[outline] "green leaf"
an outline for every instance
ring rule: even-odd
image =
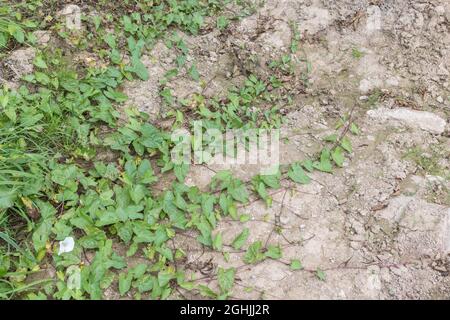
[[[109,56],[111,60],[114,64],[120,64],[122,60],[121,52],[116,49],[112,49],[109,55]]]
[[[211,289],[208,287],[204,285],[199,285],[198,288],[200,292],[201,295],[205,297],[210,297],[208,298],[216,299],[217,298],[217,294]]]
[[[189,291],[193,290],[195,287],[195,283],[191,282],[180,282],[178,283],[180,287]]]
[[[195,12],[193,15],[193,19],[192,21],[199,26],[199,27],[203,25],[203,19],[202,15],[198,12]]]
[[[154,172],[150,162],[146,159],[140,163],[140,164],[137,170],[137,172],[135,178],[137,183],[146,184],[150,184],[157,181],[158,179],[154,174]]]
[[[244,222],[242,223],[249,221],[251,218],[251,216],[247,214],[241,214],[239,218],[240,222]]]
[[[137,251],[139,249],[138,244],[137,242],[132,242],[128,249],[126,253],[126,256],[129,257],[133,256]]]
[[[133,23],[132,22],[130,18],[131,17],[125,16],[123,16],[123,22],[125,30],[126,31],[132,33],[134,33]]]
[[[92,18],[96,32],[99,28],[101,23],[101,17],[97,16],[93,16]]]
[[[182,164],[174,166],[174,173],[179,182],[184,183],[187,173],[188,175],[189,169],[189,164],[183,163]]]
[[[111,33],[109,33],[104,36],[104,40],[108,45],[111,49],[112,49],[116,48],[116,37]]]
[[[282,256],[282,252],[280,247],[279,246],[269,245],[269,246],[267,250],[264,255],[267,257],[274,259],[280,259]]]
[[[232,179],[232,175],[231,171],[227,170],[223,170],[216,173],[212,179],[212,181],[210,185],[212,190],[216,190],[217,189],[222,190],[227,188],[230,186]]]
[[[23,30],[19,27],[15,25],[10,24],[8,27],[10,34],[14,37],[16,41],[20,43],[24,43],[25,38],[25,34]]]
[[[163,199],[163,211],[168,214],[171,221],[171,222],[175,224],[173,225],[179,228],[184,229],[187,222],[187,220],[183,212],[177,208],[174,202],[175,198],[173,192],[169,191],[164,194],[165,195]]]
[[[189,74],[193,80],[198,81],[200,79],[200,75],[195,65],[193,64],[189,70]]]
[[[163,247],[159,248],[156,249],[159,254],[160,252],[161,257],[163,257],[168,260],[172,262],[174,261],[173,251],[169,248],[165,247],[167,246],[161,246]]]
[[[223,212],[224,215],[228,215],[229,213],[229,207],[233,202],[233,200],[224,193],[221,193],[219,197],[219,203],[220,207]]]
[[[199,242],[207,246],[211,246],[212,244],[211,228],[211,224],[206,221],[203,221],[196,223],[196,226],[198,230],[199,230],[201,234],[197,239]],[[204,217],[202,220],[206,220]]]
[[[118,228],[117,233],[118,235],[121,239],[123,241],[127,244],[131,241],[133,235],[133,231],[132,226],[130,222],[126,222],[128,223],[122,225],[119,227]]]
[[[6,107],[8,104],[9,99],[9,95],[7,94],[5,94],[0,96],[0,104],[3,108],[7,108]]]
[[[154,242],[156,246],[160,246],[169,239],[165,227],[161,225],[162,226],[159,226],[155,233],[155,237]]]
[[[42,58],[41,56],[37,56],[34,61],[34,65],[39,68],[43,69],[47,69],[48,68],[46,63],[45,62]]]
[[[221,293],[226,294],[228,294],[233,287],[234,283],[236,270],[235,268],[231,268],[227,269],[219,268],[218,273],[218,280],[219,286],[221,290]]]
[[[169,105],[172,105],[174,102],[174,98],[170,89],[171,88],[164,88],[164,89],[160,91],[161,98],[162,97],[163,97],[165,102]]]
[[[239,183],[239,184],[229,188],[228,190],[231,196],[237,201],[244,203],[248,202],[248,198],[249,196],[248,191],[245,185],[241,183]]]
[[[265,200],[269,198],[269,196],[264,183],[263,182],[259,182],[259,178],[256,182],[255,180],[255,189],[260,197]]]
[[[213,248],[218,251],[222,251],[223,247],[222,237],[221,233],[217,233],[215,237],[213,239]]]
[[[128,273],[120,273],[119,276],[119,292],[121,296],[122,296],[127,293],[130,289],[133,276],[134,275],[130,272]]]
[[[0,32],[0,48],[2,48],[6,46],[8,42],[8,38],[9,38],[7,34],[2,32]]]
[[[172,78],[173,78],[178,75],[178,69],[174,68],[175,69],[172,69],[166,72],[164,76],[167,79],[163,80],[166,82]]]
[[[137,279],[141,278],[145,273],[147,270],[147,264],[142,263],[138,264],[130,270],[134,278]]]
[[[324,281],[326,280],[326,276],[324,272],[325,271],[322,271],[319,267],[316,271],[316,275],[319,280]]]
[[[47,220],[51,218],[54,218],[56,214],[56,210],[49,202],[39,201],[37,205],[38,205],[39,211],[43,220]]]
[[[263,260],[264,260],[265,256],[262,252],[262,242],[260,241],[256,241],[249,247],[244,257],[244,262],[248,264],[251,264],[259,262]]]
[[[307,171],[312,173],[314,170],[313,162],[312,161],[308,159],[309,160],[305,160],[301,162],[301,164]]]
[[[149,79],[149,74],[147,68],[138,57],[134,56],[132,59],[132,69],[133,71],[141,80],[146,81]]]
[[[52,225],[50,221],[44,221],[39,224],[39,225],[35,230],[33,233],[32,238],[33,244],[36,251],[37,252],[45,248],[51,232]]]
[[[33,233],[32,238],[33,244],[36,251],[37,252],[45,248],[48,240],[52,231],[52,227],[56,210],[50,203],[40,201],[38,204],[39,211],[41,216],[41,221],[40,223]]]
[[[333,159],[337,166],[342,167],[345,160],[344,153],[343,154],[343,149],[340,147],[336,147],[333,151],[331,155]]]
[[[219,16],[217,19],[217,27],[219,30],[223,30],[224,29],[228,26],[229,22],[227,18],[224,16]]]
[[[352,153],[352,147],[351,142],[348,137],[344,137],[341,142],[341,147],[347,151],[347,152]]]
[[[338,137],[337,134],[334,134],[327,136],[324,138],[323,137],[324,141],[333,142],[333,143],[337,141]]]
[[[261,175],[260,177],[263,182],[268,186],[271,188],[276,189],[280,188],[281,187],[280,182],[281,174],[279,171],[277,174],[271,175]]]
[[[4,109],[4,112],[7,117],[14,123],[16,123],[17,119],[17,115],[15,110],[13,109],[15,108],[6,108],[8,109]]]
[[[297,183],[303,184],[307,184],[310,183],[311,179],[310,178],[305,172],[302,168],[300,164],[296,163],[295,163],[293,164],[292,164],[288,172],[288,177],[293,181]]]
[[[69,78],[62,78],[64,79],[60,79],[61,83],[61,85],[66,91],[77,93],[79,89],[79,81],[75,79]]]
[[[352,132],[355,135],[359,135],[360,131],[359,127],[354,123],[352,123],[350,127],[351,134]]]
[[[303,269],[303,267],[300,261],[301,260],[293,259],[295,260],[291,260],[291,266],[290,264],[291,270],[299,270]]]
[[[37,81],[42,84],[45,85],[49,84],[50,83],[50,79],[45,73],[39,72],[35,72],[35,76]]]
[[[108,225],[114,224],[120,221],[120,220],[116,211],[107,211],[102,213],[101,213],[100,217],[98,221],[96,221],[95,225],[98,227],[102,227]]]
[[[313,166],[318,170],[324,172],[331,173],[332,171],[332,165],[330,159],[330,151],[326,148],[325,147],[322,151],[320,159],[320,162],[316,161]]]
[[[150,275],[146,275],[139,280],[137,290],[141,293],[147,292],[153,289],[154,277]]]
[[[160,271],[158,274],[158,282],[160,287],[162,287],[166,286],[169,282],[170,280],[174,278],[174,275],[175,274],[164,271]]]
[[[148,191],[146,187],[140,184],[139,184],[130,188],[130,197],[135,204],[139,204],[144,197],[148,194]]]
[[[3,277],[8,271],[10,267],[10,260],[8,256],[4,255],[5,256],[0,256],[0,277]]]
[[[9,190],[6,188],[0,186],[0,209],[6,209],[13,206],[15,201],[17,197],[17,193],[16,190]]]
[[[108,90],[103,92],[108,98],[112,100],[120,103],[121,102],[125,102],[128,98],[126,95],[118,91],[116,91],[108,87]]]
[[[94,249],[99,247],[101,243],[107,239],[105,233],[102,231],[97,230],[93,232],[82,237],[78,239],[77,243],[81,246],[86,249]]]
[[[235,250],[239,250],[245,243],[250,233],[248,228],[246,228],[233,240],[232,245],[232,246]]]
[[[228,207],[228,211],[230,216],[231,216],[232,219],[237,220],[237,208],[235,203],[230,203]]]

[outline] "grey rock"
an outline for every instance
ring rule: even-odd
[[[434,134],[441,134],[444,132],[446,125],[446,121],[439,116],[435,114],[429,112],[412,110],[403,108],[391,109],[384,108],[380,108],[375,110],[369,110],[367,113],[369,117],[378,120],[384,121],[389,120],[393,120],[398,121],[410,127],[417,128],[427,131]]]

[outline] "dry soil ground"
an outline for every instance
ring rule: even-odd
[[[282,163],[291,163],[317,151],[317,141],[333,132],[340,116],[351,113],[361,132],[353,140],[353,153],[344,166],[333,174],[314,173],[312,184],[298,187],[284,180],[283,188],[275,193],[273,206],[268,210],[260,200],[240,209],[252,217],[245,223],[227,220],[221,221],[219,229],[224,235],[224,243],[229,243],[245,226],[251,230],[248,244],[256,240],[283,245],[282,261],[266,260],[256,265],[243,265],[242,258],[245,251],[233,251],[228,262],[220,254],[206,251],[188,235],[177,235],[175,244],[188,252],[187,266],[210,283],[217,265],[238,267],[237,284],[232,295],[236,298],[308,299],[325,298],[425,299],[450,297],[450,183],[449,179],[450,159],[450,2],[443,0],[361,0],[268,0],[256,13],[233,24],[227,35],[215,30],[197,36],[183,35],[198,66],[199,73],[208,85],[203,89],[194,81],[181,77],[169,83],[177,97],[186,97],[195,92],[202,92],[207,96],[224,92],[228,86],[242,82],[241,63],[261,74],[270,73],[264,63],[282,55],[290,45],[292,36],[289,24],[294,20],[302,34],[299,57],[309,62],[297,65],[296,74],[304,74],[308,68],[309,85],[305,87],[298,78],[286,80],[294,97],[294,103],[285,110],[288,121],[282,127],[283,135],[290,138],[282,145]],[[160,124],[161,105],[157,83],[175,62],[175,53],[161,42],[143,58],[151,74],[150,81],[127,82],[123,91],[131,98],[128,102],[151,114],[153,121]],[[217,168],[194,166],[188,176],[188,183],[206,187]],[[258,168],[234,167],[233,171],[244,180],[250,179]],[[304,270],[292,271],[288,263],[292,259],[301,259]],[[325,281],[320,281],[315,273],[318,268],[324,272]],[[22,51],[9,58],[23,62]],[[113,287],[107,295],[111,298],[118,297]]]
[[[291,271],[289,265],[268,259],[256,266],[242,266],[242,252],[231,253],[231,262],[226,263],[220,255],[206,252],[188,239],[180,239],[179,244],[188,250],[192,264],[213,267],[227,265],[239,268],[235,297],[284,299],[351,298],[450,298],[450,292],[450,202],[448,172],[450,165],[450,140],[449,136],[450,102],[449,72],[450,68],[450,3],[446,1],[388,0],[383,1],[315,0],[269,0],[258,13],[246,18],[236,25],[227,41],[237,45],[245,44],[247,56],[257,56],[260,60],[269,59],[288,47],[291,39],[290,21],[295,21],[303,35],[301,46],[303,57],[311,64],[310,85],[306,90],[295,95],[295,103],[287,112],[288,122],[282,130],[290,139],[282,148],[283,163],[304,159],[305,154],[314,151],[315,141],[332,132],[338,116],[352,111],[362,132],[354,143],[353,157],[333,175],[316,173],[312,184],[302,187],[294,187],[288,183],[274,197],[274,206],[269,210],[259,201],[242,209],[253,217],[245,224],[250,230],[250,242],[257,239],[283,245],[283,261],[288,262],[290,258],[300,258],[306,271]],[[213,32],[203,36],[186,38],[200,60],[200,73],[211,81],[210,90],[221,90],[233,76],[233,64],[223,48],[227,43]],[[209,167],[194,167],[189,177],[192,184],[205,185],[213,174]],[[231,241],[242,230],[241,222],[221,222],[224,242]],[[177,86],[180,97],[196,89],[185,82]],[[235,173],[246,180],[253,176],[251,170],[235,168]],[[325,272],[326,281],[318,281],[313,271],[319,268]],[[134,92],[153,87],[150,83],[129,88]],[[157,73],[164,65],[151,65]],[[281,226],[281,233],[272,232],[275,226]],[[155,103],[148,105],[153,113]]]

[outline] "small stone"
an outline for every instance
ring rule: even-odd
[[[438,5],[440,6],[436,6],[434,9],[435,11],[438,15],[442,15],[445,14],[445,10],[444,6]]]
[[[67,29],[74,30],[80,30],[81,28],[81,9],[78,5],[70,4],[66,6],[65,5],[64,9],[59,12],[59,15],[65,17],[65,25]]]
[[[37,41],[37,45],[41,46],[45,46],[49,43],[51,36],[51,32],[46,30],[38,30],[32,33],[36,37]]]
[[[13,51],[4,63],[6,67],[10,69],[15,76],[15,79],[18,80],[23,76],[32,73],[34,69],[33,62],[36,53],[35,49],[30,47],[25,49],[20,49]]]
[[[395,87],[399,85],[399,82],[397,78],[395,77],[391,77],[386,80],[386,83],[388,86]]]
[[[361,249],[361,242],[351,241],[350,243],[350,247],[354,249],[354,250],[358,250]]]
[[[400,275],[401,277],[403,273],[401,268],[397,268],[393,267],[392,269],[391,267],[391,272],[396,275],[400,277]]]
[[[447,269],[445,266],[441,265],[435,265],[433,268],[437,271],[446,272],[447,270]]]
[[[367,7],[367,13],[366,11],[367,16],[366,29],[369,33],[378,30],[382,28],[381,22],[382,24],[382,15],[380,7],[374,5]]]
[[[367,93],[376,88],[382,87],[383,83],[379,78],[375,77],[373,78],[368,78],[361,80],[359,86],[359,90],[363,93]]]
[[[208,54],[210,55],[210,59],[212,62],[216,62],[218,58],[216,53],[212,51]]]
[[[370,110],[367,112],[368,116],[374,119],[385,121],[386,120],[395,120],[400,122],[410,127],[417,127],[425,131],[435,134],[441,134],[444,132],[446,125],[446,121],[439,116],[430,112],[413,110],[408,109],[404,108],[390,109],[384,108],[380,108],[375,110]]]

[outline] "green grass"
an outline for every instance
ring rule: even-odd
[[[382,92],[380,89],[374,89],[373,92],[371,92],[366,103],[366,105],[370,108],[374,107],[380,100],[381,98],[383,93]]]
[[[440,164],[441,159],[445,158],[445,150],[440,150],[442,149],[436,147],[432,147],[427,150],[423,150],[423,149],[419,147],[409,149],[403,158],[411,160],[416,163],[423,172],[430,175],[436,175],[444,177],[450,178],[450,172],[447,172]],[[448,151],[447,154],[448,157]]]
[[[14,14],[16,9],[17,5],[9,3],[4,3],[2,0],[0,3],[0,49],[6,47],[11,38],[20,43],[24,43],[25,39],[25,26],[17,19],[18,15]]]
[[[353,58],[358,59],[362,58],[364,55],[364,53],[357,48],[352,48],[352,54]]]

